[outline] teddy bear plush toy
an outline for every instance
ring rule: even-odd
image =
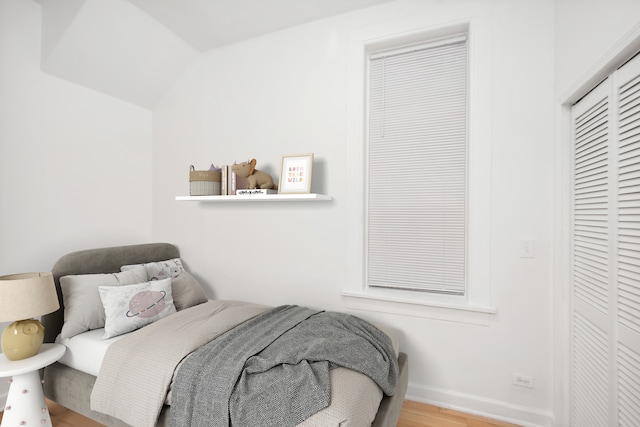
[[[253,189],[257,188],[264,189],[278,189],[272,178],[268,173],[255,169],[256,159],[251,159],[249,162],[235,163],[232,165],[232,169],[238,176],[247,178],[248,182],[248,189]]]

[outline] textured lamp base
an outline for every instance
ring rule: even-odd
[[[44,327],[37,319],[29,319],[16,321],[6,327],[2,335],[1,348],[7,359],[15,361],[25,359],[36,355],[41,347],[44,339]]]
[[[25,374],[13,376],[11,382],[6,404],[0,427],[17,426],[51,426],[50,414],[46,405],[45,399],[40,378],[38,371],[34,371]]]

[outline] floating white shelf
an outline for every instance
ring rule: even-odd
[[[324,201],[331,200],[331,196],[321,194],[311,193],[309,194],[279,194],[257,195],[235,195],[213,196],[176,196],[176,201],[189,201],[212,202],[243,202],[288,201]]]

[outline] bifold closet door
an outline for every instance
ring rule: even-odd
[[[636,56],[616,71],[573,106],[573,216],[571,346],[571,423],[573,427],[640,426],[640,348],[640,56]]]

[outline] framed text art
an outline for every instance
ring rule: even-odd
[[[311,189],[311,183],[313,160],[313,153],[309,154],[291,155],[282,156],[280,179],[278,192],[286,194],[295,194],[310,193]]]

